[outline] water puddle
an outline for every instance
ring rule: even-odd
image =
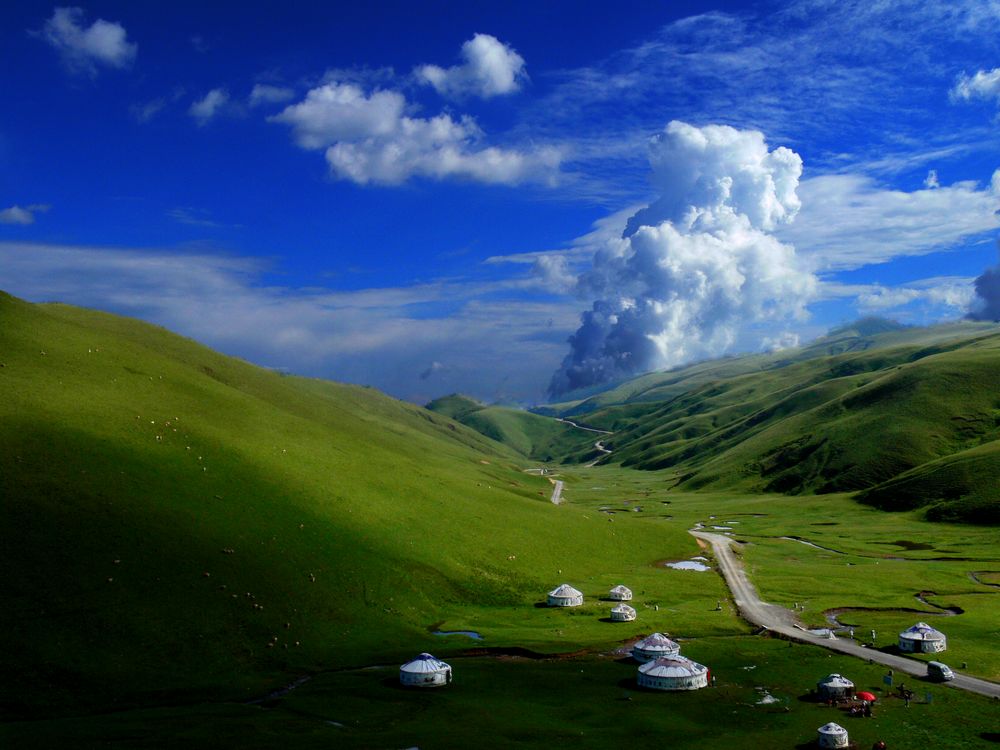
[[[709,566],[698,560],[688,560],[684,561],[674,562],[664,564],[668,567],[677,570],[688,570],[700,572],[711,570]]]

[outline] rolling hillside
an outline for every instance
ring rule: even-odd
[[[565,576],[579,582],[641,570],[671,547],[684,550],[693,545],[682,529],[654,528],[651,524],[599,523],[591,513],[550,504],[548,481],[522,472],[524,458],[445,417],[368,389],[281,375],[228,357],[139,321],[60,305],[32,305],[0,293],[0,493],[2,528],[0,596],[5,642],[0,699],[5,717],[253,697],[304,673],[399,660],[422,650],[461,647],[430,635],[435,624],[446,622],[485,629],[493,644],[569,650],[603,638],[599,626],[579,618],[557,637],[544,611],[528,622],[522,612]]]
[[[671,372],[651,373],[565,408],[561,413],[584,414],[589,423],[615,432],[607,442],[615,451],[608,460],[643,469],[672,471],[678,488],[805,493],[865,491],[864,501],[887,508],[932,506],[932,518],[983,522],[996,516],[996,458],[1000,435],[1000,398],[996,387],[1000,356],[1000,334],[993,325],[960,323],[923,329],[905,329],[870,320],[838,330],[800,350],[706,362]]]
[[[455,394],[437,399],[427,405],[427,409],[448,416],[534,460],[549,462],[579,462],[595,458],[601,454],[593,448],[596,437],[593,432],[581,430],[568,423],[522,410],[499,406],[486,406],[467,397]]]

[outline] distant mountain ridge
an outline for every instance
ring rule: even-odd
[[[924,328],[912,328],[870,317],[833,330],[827,336],[798,349],[704,362],[670,371],[646,374],[582,401],[546,407],[540,412],[561,416],[584,416],[588,423],[615,432],[606,442],[615,451],[609,460],[640,469],[670,471],[678,488],[796,493],[861,492],[860,500],[887,508],[933,506],[929,515],[942,519],[1000,523],[996,476],[1000,476],[1000,334],[996,325],[964,322]]]

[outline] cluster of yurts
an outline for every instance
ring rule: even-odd
[[[635,644],[631,651],[633,658],[640,663],[637,678],[638,686],[660,690],[693,690],[708,686],[711,676],[709,668],[680,655],[680,646],[662,633],[654,633]],[[452,671],[451,666],[427,653],[423,653],[400,667],[400,682],[405,686],[430,687],[446,685],[452,681]],[[563,584],[548,594],[548,605],[556,607],[570,607],[583,605],[583,594],[568,584]],[[611,611],[611,619],[617,621],[630,621],[636,619],[636,609],[619,602]],[[607,598],[620,602],[631,600],[633,594],[626,586],[620,585],[611,589]]]

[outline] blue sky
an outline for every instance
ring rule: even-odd
[[[974,304],[973,279],[997,261],[1000,149],[1000,3],[979,2],[617,3],[384,3],[90,3],[78,6],[6,3],[0,33],[6,102],[0,113],[0,288],[33,301],[57,300],[135,315],[261,365],[370,385],[418,402],[457,390],[489,400],[539,401],[569,353],[592,379],[706,356],[795,344],[866,313],[920,324],[959,318]],[[733,178],[791,186],[718,202],[702,188]],[[642,231],[623,240],[629,218],[649,205]],[[764,205],[781,205],[781,217],[753,219]],[[695,225],[682,218],[691,207],[712,219]],[[703,181],[679,190],[688,173]]]

